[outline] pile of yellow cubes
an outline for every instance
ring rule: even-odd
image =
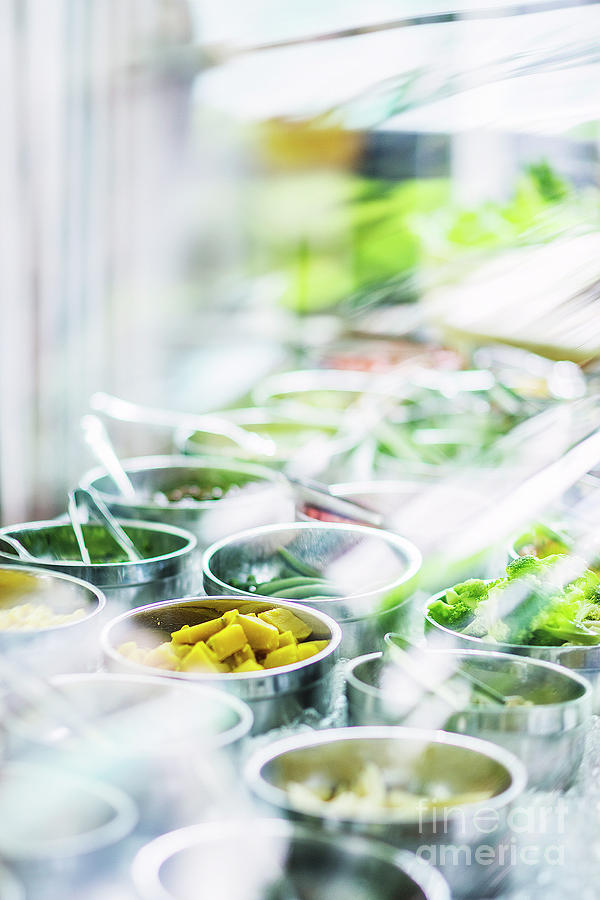
[[[196,625],[186,625],[171,634],[171,640],[149,650],[140,649],[134,641],[126,642],[118,648],[120,653],[138,664],[176,671],[200,671],[216,673],[244,673],[286,666],[305,660],[317,654],[327,646],[328,640],[306,640],[313,634],[310,626],[289,610],[279,607],[274,607],[263,612],[243,614],[237,609],[229,610],[222,615]]]

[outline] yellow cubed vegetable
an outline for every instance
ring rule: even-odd
[[[279,641],[278,646],[282,647],[290,645],[296,645],[297,642],[292,632],[288,630],[280,634],[279,635]]]
[[[297,646],[293,645],[288,645],[274,650],[267,654],[263,662],[264,668],[271,668],[289,665],[298,661],[298,657]]]
[[[211,637],[207,642],[207,646],[214,651],[219,661],[223,660],[237,651],[241,650],[244,646],[248,642],[244,630],[240,624],[233,624],[227,626],[223,629]]]
[[[260,619],[276,627],[280,633],[291,631],[297,641],[301,641],[310,636],[312,629],[301,619],[289,610],[282,608],[274,608],[265,612],[258,614]]]
[[[249,660],[255,662],[256,660],[255,654],[249,643],[246,643],[242,649],[236,652],[226,661],[232,669],[240,665],[244,662]]]
[[[184,625],[180,630],[173,632],[171,636],[172,640],[175,644],[194,644],[200,641],[206,641],[224,627],[226,622],[220,617],[194,626]]]
[[[239,613],[238,609],[234,609],[224,612],[222,618],[225,626],[233,624],[239,624]]]
[[[172,650],[179,660],[183,659],[192,649],[192,645],[186,644],[177,644],[171,643]]]
[[[232,670],[235,673],[240,673],[254,671],[263,671],[263,667],[255,661],[247,660],[242,663]]]
[[[314,641],[302,643],[297,646],[298,656],[298,660],[303,660],[315,655],[325,648],[329,642],[328,640],[316,640]]]
[[[239,620],[240,624],[243,629],[249,644],[256,651],[268,651],[277,649],[278,645],[279,635],[278,629],[274,625],[250,616],[240,615]]]
[[[179,663],[179,659],[174,652],[170,642],[165,642],[147,653],[144,661],[145,665],[173,670],[177,669]]]
[[[196,670],[200,671],[219,672],[224,670],[219,661],[216,655],[206,643],[202,642],[197,642],[181,662],[179,667],[181,671],[192,671]]]

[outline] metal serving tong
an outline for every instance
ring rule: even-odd
[[[118,522],[110,512],[96,491],[92,488],[77,488],[69,493],[68,502],[68,513],[78,545],[82,561],[87,565],[91,564],[90,556],[84,539],[79,510],[78,500],[82,499],[89,511],[93,512],[106,528],[131,562],[138,562],[144,558]]]

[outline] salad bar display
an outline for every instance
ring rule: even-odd
[[[249,460],[244,439],[226,448],[222,435],[203,432],[197,448],[173,429],[171,455],[118,459],[86,475],[69,497],[68,513],[52,521],[5,525],[0,532],[0,665],[5,766],[0,785],[0,805],[15,827],[0,829],[0,857],[31,898],[97,896],[182,899],[195,895],[192,880],[238,843],[242,822],[248,836],[236,852],[247,882],[227,881],[222,862],[210,877],[214,896],[264,898],[320,898],[332,878],[352,897],[515,897],[535,889],[520,853],[514,816],[529,815],[547,795],[552,818],[559,803],[589,793],[586,768],[600,681],[600,583],[593,509],[600,509],[600,483],[588,472],[598,460],[593,374],[582,372],[588,398],[529,397],[506,383],[504,371],[471,367],[433,369],[424,343],[426,365],[400,363],[381,372],[301,371],[272,375],[251,392],[257,403],[277,411]],[[465,579],[427,599],[427,587],[451,578],[438,539],[420,544],[424,515],[449,543],[458,537]],[[556,456],[539,453],[554,438],[558,416],[563,425]],[[504,518],[495,532],[488,529],[492,498]],[[515,493],[526,501],[502,507],[499,497]],[[252,429],[256,420],[233,413],[232,422]],[[576,459],[563,478],[555,468]],[[260,860],[271,859],[267,880]],[[252,851],[258,834],[267,842]]]

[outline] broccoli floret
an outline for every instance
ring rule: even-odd
[[[520,578],[526,575],[540,575],[544,570],[546,561],[542,561],[536,557],[532,556],[522,556],[510,562],[506,569],[508,579],[513,580]]]
[[[439,599],[431,604],[428,608],[429,615],[438,623],[448,628],[460,630],[474,618],[472,607],[459,599],[452,603],[447,603],[444,599]]]
[[[455,603],[459,600],[473,607],[483,600],[487,598],[489,588],[485,581],[478,579],[471,579],[458,584],[446,591],[446,601],[451,604]]]

